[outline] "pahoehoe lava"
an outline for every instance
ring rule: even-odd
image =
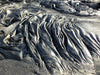
[[[0,75],[100,75],[100,4],[98,0],[0,0]]]

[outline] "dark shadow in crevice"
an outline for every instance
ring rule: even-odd
[[[89,2],[85,1],[80,1],[83,3],[96,10],[99,10],[100,8],[100,3]]]

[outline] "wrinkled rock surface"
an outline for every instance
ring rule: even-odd
[[[96,3],[91,5],[91,1],[90,2],[86,1],[85,2],[80,0],[75,1],[56,0],[29,0],[31,1],[25,0],[0,0],[0,52],[0,75],[100,75],[100,12],[99,7],[97,2],[92,2],[92,3]]]

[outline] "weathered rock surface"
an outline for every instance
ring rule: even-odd
[[[79,1],[49,0],[29,0],[31,1],[26,0],[26,2],[21,0],[0,0],[1,4],[0,9],[0,75],[99,75],[100,73],[100,44],[100,13],[99,6],[95,9],[87,4],[83,2],[78,0]]]

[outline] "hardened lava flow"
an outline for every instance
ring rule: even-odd
[[[0,75],[100,75],[100,24],[100,11],[99,0],[0,0]]]

